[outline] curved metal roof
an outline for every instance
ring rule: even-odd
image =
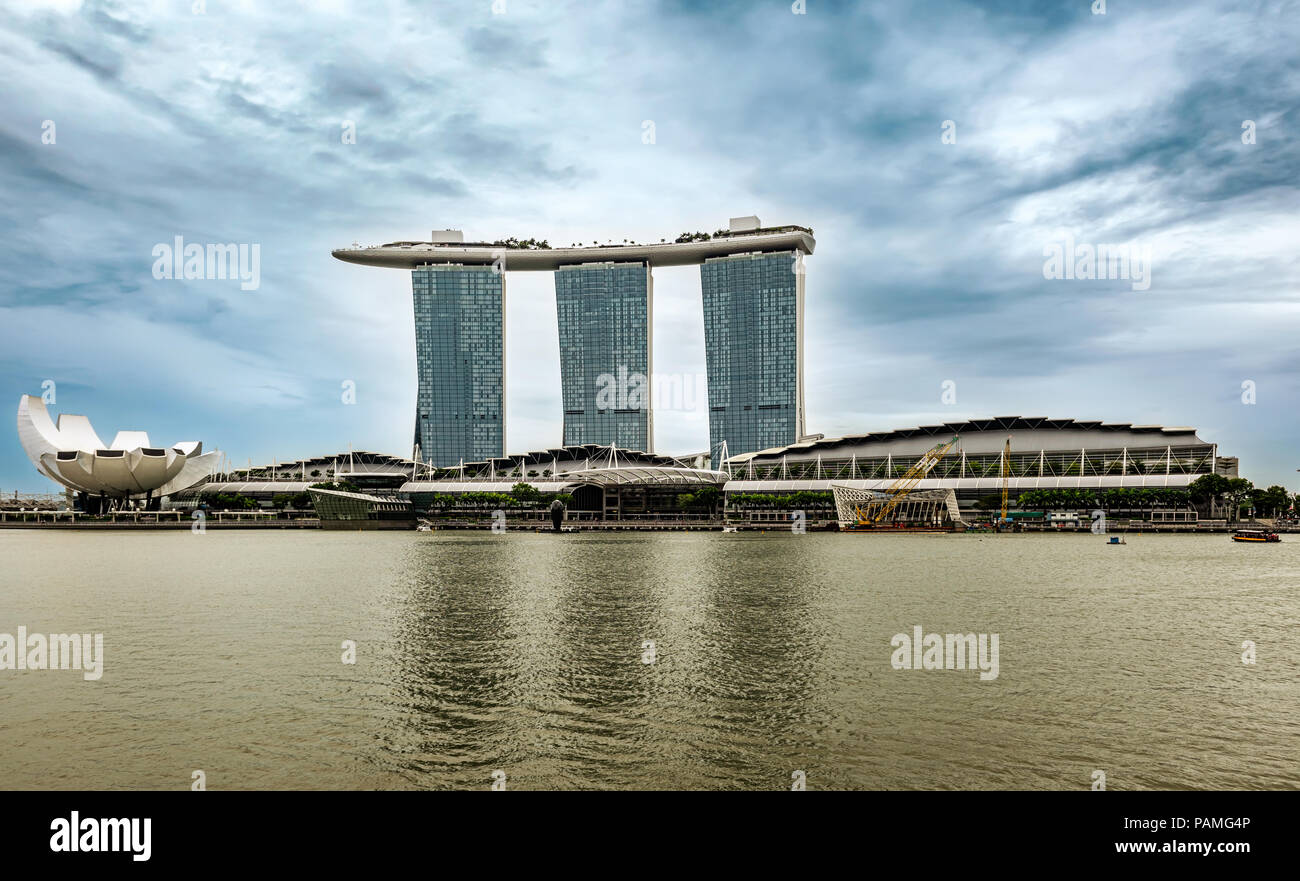
[[[511,471],[519,467],[538,466],[545,467],[557,463],[585,462],[584,468],[589,468],[592,462],[609,462],[611,453],[610,444],[588,443],[557,447],[476,461],[464,462],[463,469],[478,476],[493,469],[504,480]],[[679,466],[684,463],[671,456],[615,447],[613,463],[618,466],[645,465]],[[459,471],[462,466],[452,465],[438,469],[446,471]],[[567,472],[560,470],[560,477]]]
[[[667,485],[720,485],[730,479],[730,475],[724,472],[699,468],[644,465],[632,465],[609,468],[596,468],[567,472],[560,476],[573,485],[615,485],[638,484]]]
[[[635,484],[697,486],[713,485],[720,486],[730,478],[725,472],[677,466],[630,465],[610,468],[593,468],[564,472],[556,478],[519,480],[429,480],[409,481],[400,487],[402,493],[428,493],[508,492],[518,483],[525,483],[541,492],[563,492],[582,485],[611,486]]]
[[[1150,434],[1163,445],[1171,435],[1191,435],[1195,443],[1204,443],[1195,437],[1196,428],[1183,426],[1137,425],[1129,423],[1107,423],[1097,420],[1079,420],[1064,418],[1001,416],[898,429],[890,431],[849,435],[799,443],[731,456],[727,461],[734,464],[752,459],[776,457],[791,453],[812,454],[833,450],[838,447],[867,444],[882,444],[915,438],[941,438],[986,432],[1048,431],[1119,432],[1134,434]]]
[[[1009,490],[1021,490],[1055,488],[1149,488],[1162,487],[1185,488],[1201,474],[1171,473],[1155,475],[1066,476],[1012,477],[1008,479]],[[761,480],[737,479],[729,480],[722,489],[727,493],[785,493],[799,491],[829,491],[836,485],[861,490],[885,492],[898,481],[894,478],[866,480],[828,479],[783,479]],[[1001,477],[927,478],[918,481],[912,491],[951,489],[958,490],[996,492],[1002,485]]]
[[[308,493],[313,496],[323,496],[347,499],[372,503],[393,504],[401,506],[407,506],[411,504],[410,500],[391,496],[384,496],[366,493],[359,493],[346,491],[317,488],[308,488]]]
[[[316,483],[321,481],[304,481],[278,480],[276,481],[211,481],[189,488],[186,495],[193,493],[204,494],[237,494],[258,493],[291,494],[307,491]]]

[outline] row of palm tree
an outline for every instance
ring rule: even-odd
[[[1178,488],[1123,488],[1054,488],[1029,490],[1019,494],[1016,505],[1020,510],[1079,508],[1099,508],[1107,510],[1136,510],[1160,507],[1187,507],[1191,501],[1188,489]]]

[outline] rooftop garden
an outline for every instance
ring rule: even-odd
[[[546,240],[538,240],[531,238],[521,240],[513,237],[507,239],[494,241],[491,246],[509,249],[538,250],[548,250],[552,248]]]
[[[496,248],[508,250],[549,250],[553,248],[547,240],[538,240],[533,238],[521,239],[511,237],[491,242],[440,242],[434,243],[406,241],[391,242],[377,247],[407,247],[431,244],[435,247],[460,248]],[[672,244],[701,242],[738,236],[767,235],[794,232],[802,232],[813,235],[813,228],[794,225],[763,227],[751,230],[734,231],[720,229],[710,233],[701,231],[683,232],[673,240]],[[598,241],[570,243],[568,247],[586,247],[613,248],[631,246],[640,246],[644,244],[630,239],[624,239],[619,242],[608,240],[603,243]],[[668,244],[668,239],[662,239],[657,243],[648,244]]]

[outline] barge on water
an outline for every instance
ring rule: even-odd
[[[1280,536],[1276,533],[1268,532],[1262,529],[1239,529],[1232,535],[1232,541],[1237,542],[1280,542]]]

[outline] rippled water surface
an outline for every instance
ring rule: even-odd
[[[501,769],[510,788],[786,788],[795,769],[807,772],[808,789],[947,788],[1088,788],[1094,769],[1105,770],[1109,788],[1297,788],[1300,772],[1300,536],[1269,546],[1235,545],[1225,536],[1130,537],[1126,547],[1108,547],[1097,536],[988,535],[896,536],[682,533],[553,535],[520,533],[80,532],[0,530],[0,632],[103,632],[105,676],[91,683],[72,671],[0,671],[0,788],[186,789],[193,769],[204,770],[209,788],[487,788]],[[1000,676],[983,683],[975,671],[895,671],[890,638],[917,625],[927,632],[999,633]],[[1258,664],[1241,663],[1244,640],[1257,643]],[[357,641],[357,664],[340,662],[346,639]],[[643,664],[644,642],[654,641],[655,663]]]

